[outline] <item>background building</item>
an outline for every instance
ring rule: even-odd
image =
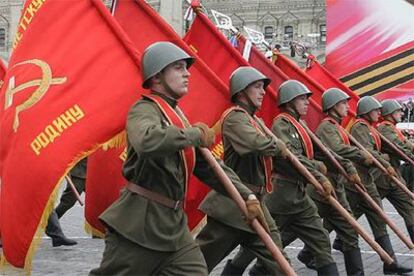
[[[326,30],[326,5],[324,0],[206,0],[202,0],[202,3],[209,12],[209,16],[211,17],[210,9],[214,9],[231,17],[234,26],[242,30],[244,26],[263,32],[267,41],[274,47],[277,43],[282,46],[282,52],[290,54],[289,46],[291,41],[298,42],[306,46],[320,61],[324,62],[325,52]],[[3,59],[8,60],[12,45],[13,38],[23,5],[24,0],[0,0],[0,55]],[[147,0],[176,30],[179,34],[183,34],[185,30],[183,16],[188,6],[187,1],[171,0]],[[301,57],[294,57],[300,64],[304,61]],[[111,0],[104,0],[106,5],[110,6]]]

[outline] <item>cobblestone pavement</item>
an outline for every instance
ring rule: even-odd
[[[98,266],[103,253],[103,240],[99,239],[93,239],[83,230],[83,207],[77,204],[62,218],[61,222],[63,229],[67,236],[74,239],[78,242],[78,246],[52,248],[51,241],[47,236],[43,238],[33,260],[33,264],[32,275],[36,276],[57,275],[87,275],[90,270]],[[365,271],[365,275],[383,275],[382,270],[382,264],[377,254],[373,252],[365,242],[361,239],[360,243]],[[294,269],[299,276],[317,276],[316,272],[308,269],[295,258],[297,254],[304,244],[299,241],[298,240],[285,249],[290,258]],[[408,266],[414,266],[414,253],[405,247],[404,245],[393,232],[389,231],[399,262]],[[387,213],[405,233],[405,226],[403,221],[388,202],[384,200],[384,206]],[[338,265],[339,270],[341,275],[346,275],[342,253],[333,249],[333,256]],[[232,257],[236,251],[233,251],[231,255],[219,264],[210,275],[219,275],[227,259]],[[1,271],[0,275],[22,275],[22,272],[9,271]],[[371,233],[366,220],[363,218],[358,221]],[[333,240],[333,234],[330,239]]]

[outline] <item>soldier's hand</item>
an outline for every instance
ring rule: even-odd
[[[321,183],[321,184],[323,188],[323,192],[322,196],[326,198],[326,199],[330,197],[332,195],[333,191],[334,190],[332,185],[330,181],[328,180],[326,180]]]
[[[279,149],[281,157],[285,159],[287,158],[288,154],[288,150],[286,145],[281,139],[277,139],[276,142],[277,148]]]
[[[364,165],[368,166],[372,165],[374,161],[372,157],[373,156],[363,151],[362,153],[364,158]]]
[[[381,156],[384,160],[389,162],[390,160],[390,156],[387,154],[381,154]]]
[[[270,233],[270,230],[265,218],[263,211],[261,207],[260,201],[254,196],[254,198],[250,198],[246,201],[247,215],[246,219],[248,224],[251,224],[254,219],[257,219],[267,232]]]
[[[214,144],[215,140],[215,134],[214,130],[210,128],[205,124],[201,122],[198,122],[193,125],[193,126],[199,128],[201,133],[201,137],[200,138],[201,142],[200,146],[203,147],[210,147]]]
[[[326,165],[322,162],[318,162],[317,164],[317,168],[319,172],[320,172],[324,175],[327,175],[328,171]]]
[[[396,177],[398,176],[396,171],[395,170],[392,166],[390,166],[386,168],[389,175],[392,176]]]
[[[350,175],[350,177],[349,177],[351,181],[357,185],[362,189],[365,191],[367,191],[364,185],[363,184],[361,179],[359,175],[357,174],[359,173],[355,173],[355,174]]]

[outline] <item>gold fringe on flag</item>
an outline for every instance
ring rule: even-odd
[[[32,263],[33,257],[39,245],[46,228],[48,221],[50,215],[54,209],[55,204],[58,194],[58,192],[62,184],[65,177],[74,166],[82,159],[89,155],[101,146],[99,144],[90,150],[82,153],[76,157],[74,159],[68,166],[66,170],[64,175],[60,177],[46,204],[46,206],[43,212],[38,226],[28,250],[25,261],[24,268],[16,268],[9,264],[6,259],[4,253],[2,253],[0,263],[0,271],[9,271],[14,273],[23,274],[30,275],[31,273]]]
[[[103,144],[102,145],[102,149],[106,151],[109,149],[125,147],[126,143],[126,134],[125,130],[124,130]]]
[[[84,225],[84,229],[86,233],[93,236],[98,237],[103,239],[105,236],[105,234],[99,230],[90,225],[85,219]]]

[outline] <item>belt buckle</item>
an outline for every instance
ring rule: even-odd
[[[173,210],[174,209],[175,210],[179,209],[181,201],[180,202],[179,200],[175,202]]]

